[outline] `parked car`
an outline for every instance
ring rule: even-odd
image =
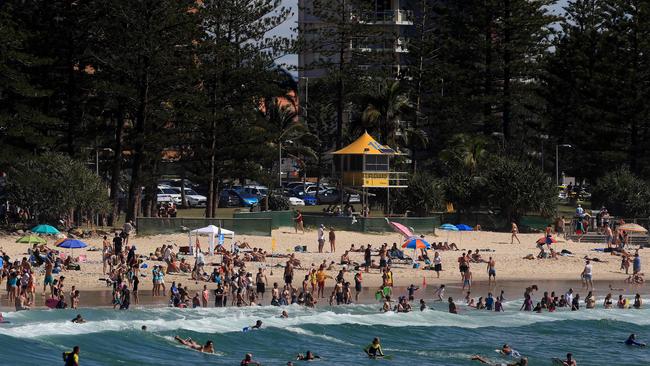
[[[315,196],[317,191],[319,195],[324,193],[329,189],[323,186],[318,187],[314,185],[312,186],[308,186],[304,187],[304,190],[302,185],[296,187],[291,191],[290,196],[301,198],[303,198],[303,196],[308,195]]]
[[[189,207],[205,207],[207,204],[207,197],[199,194],[190,188],[185,188],[185,196]],[[181,187],[173,187],[171,188],[180,194],[181,190]]]
[[[268,194],[268,188],[264,186],[256,186],[250,185],[252,186],[246,186],[240,191],[253,195],[258,196],[258,198],[266,197]]]
[[[257,196],[246,193],[245,192],[232,189],[227,189],[220,192],[220,200],[219,205],[222,207],[248,207],[259,204],[259,200]]]
[[[181,196],[179,192],[168,186],[158,186],[157,199],[157,203],[167,203],[172,202],[178,205],[181,203]]]
[[[318,204],[332,204],[341,202],[340,194],[338,189],[328,189],[323,193],[318,195]],[[343,202],[356,203],[361,203],[360,194],[350,193],[346,192],[343,198]]]
[[[317,200],[315,196],[311,195],[303,195],[301,199],[303,200],[305,205],[308,206],[312,206],[317,205]]]
[[[290,205],[295,206],[305,206],[305,201],[302,199],[295,197],[290,197],[288,198]]]

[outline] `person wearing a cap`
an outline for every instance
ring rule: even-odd
[[[324,227],[326,227],[322,224],[321,224],[318,230],[318,252],[321,253],[322,253],[325,241],[324,234]]]

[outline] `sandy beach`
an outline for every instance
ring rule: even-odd
[[[437,237],[430,235],[425,238],[431,242],[448,241],[457,243],[461,250],[479,250],[483,258],[491,256],[496,260],[497,278],[501,286],[514,287],[519,286],[521,290],[529,284],[552,281],[567,286],[580,286],[580,276],[584,263],[584,256],[599,258],[603,262],[594,262],[594,280],[604,289],[610,282],[616,288],[628,288],[624,282],[627,277],[620,269],[620,257],[591,250],[604,245],[559,240],[555,245],[557,252],[566,249],[574,254],[569,257],[562,256],[558,259],[530,260],[523,259],[525,255],[539,253],[534,244],[541,234],[518,234],[522,244],[510,244],[510,234],[491,232],[442,232]],[[276,253],[290,254],[297,245],[307,245],[308,253],[295,253],[303,267],[309,268],[312,263],[318,265],[324,261],[338,263],[341,255],[353,244],[357,247],[369,244],[376,248],[385,242],[391,245],[396,241],[400,246],[403,240],[397,233],[367,234],[352,232],[336,232],[336,253],[317,253],[317,231],[312,230],[296,234],[293,229],[285,228],[273,231],[273,237],[239,236],[235,240],[248,242],[251,246],[271,252],[272,238],[276,240]],[[426,284],[430,289],[445,283],[452,292],[456,286],[460,290],[461,282],[456,262],[462,251],[441,251],[443,270],[438,279],[434,271],[413,268],[409,265],[397,264],[392,267],[396,287],[405,287],[413,283],[419,286]],[[110,304],[110,296],[89,296],[89,292],[100,294],[108,290],[104,282],[98,279],[103,278],[100,251],[90,251],[85,249],[75,249],[74,255],[86,254],[87,262],[81,264],[81,271],[66,271],[62,273],[66,278],[68,288],[73,285],[83,291],[81,305],[101,305],[101,298],[106,297],[106,305]],[[131,238],[131,243],[136,245],[138,253],[147,255],[164,244],[174,244],[175,248],[188,245],[187,234],[175,234],[141,237],[137,235]],[[256,271],[261,266],[266,267],[270,286],[274,282],[282,283],[282,267],[286,260],[281,258],[268,258],[266,263],[252,262],[246,264],[249,271]],[[15,242],[18,236],[11,235],[0,238],[0,248],[15,260],[25,256],[28,245]],[[367,294],[371,299],[375,288],[381,284],[380,270],[371,270],[369,274],[364,273],[363,282]],[[181,282],[192,290],[202,288],[205,283],[192,281],[189,274],[170,274],[165,278],[168,285],[173,281]],[[471,267],[477,292],[487,280],[486,263],[473,263]],[[167,299],[149,300],[147,290],[151,290],[151,277],[141,278],[142,300],[144,304],[165,304]],[[294,286],[299,286],[307,271],[298,269],[294,278]],[[83,239],[91,246],[101,248],[101,238]],[[44,277],[42,273],[37,272],[37,293],[41,291]],[[356,262],[363,262],[362,253],[351,253],[351,259]],[[220,261],[221,256],[205,258],[208,263]],[[329,274],[334,277],[342,266],[336,265]],[[8,307],[6,296],[2,296],[1,304]],[[203,247],[207,247],[207,238],[201,237]],[[636,291],[644,292],[645,285],[641,285]],[[151,267],[157,261],[145,261]],[[333,280],[328,280],[327,287],[334,285]],[[640,250],[643,264],[645,250]],[[352,274],[348,274],[348,280],[352,281]],[[515,290],[519,298],[522,291]],[[329,242],[325,246],[329,252]],[[406,254],[413,253],[407,249]],[[209,288],[216,286],[208,284]]]

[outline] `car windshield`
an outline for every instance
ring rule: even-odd
[[[268,190],[266,189],[259,189],[260,194],[262,195],[266,195],[268,194]]]
[[[173,189],[169,188],[165,188],[161,189],[163,193],[168,194],[178,194],[178,192]]]
[[[186,187],[185,192],[188,195],[198,195],[198,193],[191,189],[187,188]]]

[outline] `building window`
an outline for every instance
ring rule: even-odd
[[[365,171],[389,171],[389,160],[388,156],[378,155],[366,155]]]

